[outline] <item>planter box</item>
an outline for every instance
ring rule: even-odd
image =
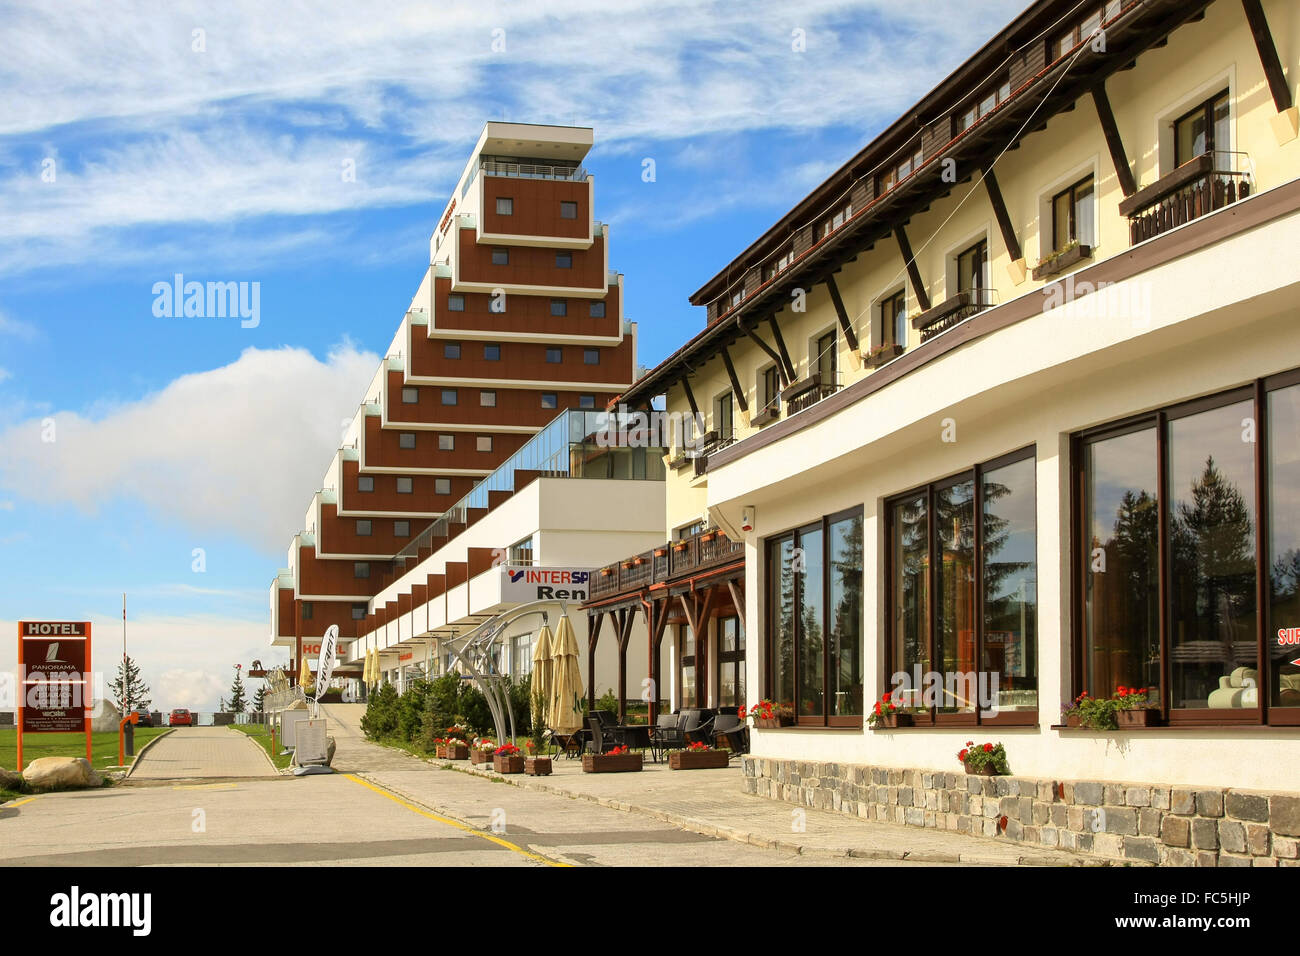
[[[445,744],[439,744],[435,746],[435,754],[438,759],[446,759],[448,749]]]
[[[968,775],[983,776],[996,776],[998,774],[995,768],[992,764],[987,764],[981,769],[972,769],[968,763],[963,762],[965,771]]]
[[[865,355],[865,365],[869,368],[876,368],[899,356],[903,353],[903,347],[899,345],[891,345],[877,350],[873,350]]]
[[[527,775],[538,776],[546,776],[552,774],[552,763],[550,757],[527,757],[525,760],[524,771]]]
[[[486,751],[478,749],[474,749],[469,751],[470,760],[473,765],[484,765],[490,763],[494,756],[492,751]]]
[[[640,753],[628,753],[615,755],[607,754],[603,755],[589,754],[583,755],[582,761],[583,773],[605,773],[641,771],[643,758]]]
[[[874,729],[893,729],[901,727],[910,727],[915,725],[914,715],[907,713],[897,714],[892,714],[882,715],[878,721],[874,724]]]
[[[669,753],[669,770],[722,769],[728,766],[729,752],[721,750],[699,751],[680,750]]]
[[[773,729],[795,725],[793,716],[778,716],[773,718],[755,718],[755,723],[758,728],[763,729]]]
[[[1115,713],[1119,729],[1156,726],[1159,721],[1159,711],[1149,708],[1128,710],[1120,710]]]
[[[1077,245],[1054,258],[1041,264],[1032,271],[1032,278],[1038,280],[1059,274],[1080,261],[1091,258],[1093,253],[1091,245]]]
[[[493,755],[492,762],[494,771],[504,774],[524,774],[526,758],[522,755]]]
[[[445,749],[445,758],[452,760],[464,760],[469,759],[469,751],[467,745],[459,745],[448,744]]]
[[[1067,716],[1065,719],[1065,726],[1071,728],[1078,728],[1082,726],[1082,719],[1077,715],[1072,714]]]

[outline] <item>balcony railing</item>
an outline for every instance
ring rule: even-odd
[[[580,166],[575,167],[491,161],[483,161],[479,167],[485,175],[519,178],[585,181],[587,174],[586,169]]]
[[[1178,227],[1249,196],[1252,190],[1251,173],[1223,167],[1230,165],[1249,166],[1249,157],[1242,153],[1205,153],[1179,167],[1153,184],[1139,191],[1119,204],[1119,212],[1130,219],[1131,243],[1136,244]]]
[[[706,442],[693,454],[694,476],[699,477],[706,473],[709,455],[722,449],[734,443],[735,439],[734,434],[722,435],[716,432],[710,432],[705,436]]]
[[[837,391],[839,386],[833,381],[827,381],[818,373],[785,388],[781,393],[781,397],[784,402],[789,415],[795,414],[813,405]]]
[[[669,583],[736,560],[744,555],[744,542],[733,542],[719,529],[710,529],[680,541],[671,542],[653,550],[629,557],[599,569],[593,577],[591,588],[591,600],[595,601],[641,589],[652,584]]]
[[[919,314],[912,319],[913,327],[921,331],[923,342],[996,304],[996,291],[990,288],[976,288],[964,291],[932,308]]]

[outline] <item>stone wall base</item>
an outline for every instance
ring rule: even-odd
[[[1300,794],[1038,779],[1018,776],[986,777],[955,773],[744,756],[744,791],[798,805],[847,813],[860,818],[1010,840],[1025,844],[1169,866],[1300,866]]]

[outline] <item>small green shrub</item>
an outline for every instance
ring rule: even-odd
[[[393,686],[385,681],[370,697],[366,712],[361,719],[361,728],[367,737],[376,740],[392,737],[398,731],[398,696]]]

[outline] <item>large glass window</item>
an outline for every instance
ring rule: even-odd
[[[1053,252],[1060,252],[1075,243],[1091,246],[1095,245],[1094,228],[1094,178],[1090,175],[1054,196],[1052,202]]]
[[[793,705],[799,724],[854,726],[862,721],[862,516],[859,508],[770,540],[768,547],[769,612],[768,668],[769,695],[779,703]]]
[[[718,658],[718,707],[723,708],[734,708],[746,705],[745,686],[745,638],[743,626],[737,616],[720,617],[717,622]]]
[[[1224,90],[1187,113],[1174,122],[1175,142],[1175,165],[1179,166],[1206,153],[1228,152],[1231,148],[1230,104],[1228,91]]]
[[[908,335],[908,325],[905,292],[901,290],[881,302],[881,324],[882,344],[895,345],[906,347]]]
[[[982,289],[988,286],[986,272],[987,258],[987,241],[981,240],[957,256],[957,292],[962,293]]]
[[[976,467],[972,471],[903,495],[888,503],[888,689],[897,689],[905,702],[935,721],[1032,723],[1037,710],[1036,599],[1036,498],[1034,449],[1026,449]]]
[[[1295,519],[1300,513],[1300,384],[1292,384],[1269,392],[1267,398],[1267,498],[1270,516],[1268,524],[1268,625],[1264,634],[1270,658],[1269,703],[1270,708],[1300,708],[1300,643],[1300,523]]]
[[[696,677],[696,657],[695,636],[692,628],[688,625],[678,625],[678,685],[680,689],[680,697],[679,708],[702,706],[698,699],[698,689]]]

